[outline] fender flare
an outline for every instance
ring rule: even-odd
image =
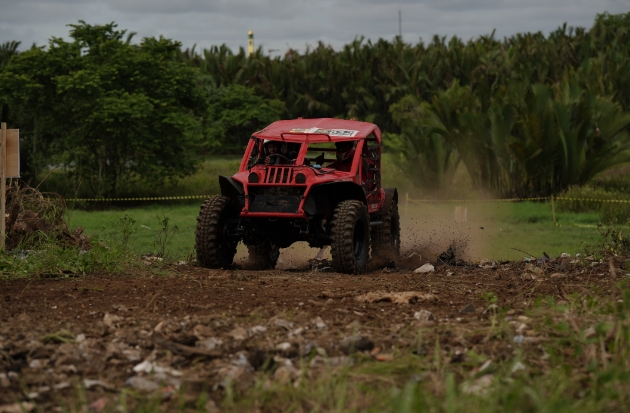
[[[306,198],[303,205],[303,209],[309,216],[320,215],[331,216],[338,203],[347,200],[358,200],[367,205],[365,193],[362,187],[355,183],[346,181],[344,182],[332,182],[319,185],[313,186]]]
[[[244,191],[243,184],[236,180],[231,177],[221,176],[220,174],[219,178],[219,182],[221,194],[229,198],[237,205],[243,208],[244,204]]]

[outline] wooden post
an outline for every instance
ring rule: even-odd
[[[556,219],[555,210],[554,197],[552,194],[551,199],[552,213],[554,225],[556,226],[558,225]]]
[[[1,131],[0,136],[0,250],[5,251],[6,227],[6,140],[7,134],[6,123],[2,122],[0,126]]]
[[[406,194],[405,192],[405,205],[404,209],[405,215],[407,215],[409,199],[408,191]]]

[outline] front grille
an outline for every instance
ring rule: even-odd
[[[285,186],[263,187],[250,187],[249,193],[250,197],[250,212],[276,212],[293,213],[297,211],[304,192],[305,188],[301,187]]]
[[[262,183],[271,184],[275,183],[282,184],[289,184],[293,182],[294,171],[292,167],[267,167],[265,170],[265,176]]]

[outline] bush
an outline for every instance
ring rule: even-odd
[[[584,199],[582,200],[567,200],[559,199],[557,202],[557,208],[559,212],[571,212],[575,213],[592,212],[599,212],[601,217],[602,222],[609,224],[615,222],[627,222],[630,217],[630,193],[616,189],[608,190],[602,187],[589,185],[580,187],[571,187],[559,197],[564,198]],[[613,201],[628,201],[626,202],[604,202],[608,200]]]

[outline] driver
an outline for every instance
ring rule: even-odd
[[[344,141],[335,143],[336,149],[336,161],[333,162],[327,167],[335,169],[339,171],[350,172],[355,151],[356,145],[356,141]]]
[[[281,142],[275,141],[270,141],[265,143],[266,149],[267,154],[264,159],[264,165],[274,165],[283,164],[287,163],[287,159],[281,152],[282,145]]]

